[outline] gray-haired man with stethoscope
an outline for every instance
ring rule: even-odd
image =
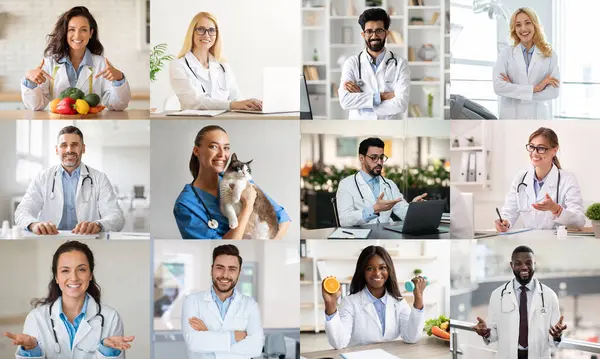
[[[336,194],[337,207],[340,223],[342,227],[367,224],[382,223],[389,223],[392,213],[403,220],[408,209],[408,204],[394,182],[381,176],[383,163],[389,158],[384,154],[384,142],[378,138],[367,138],[360,143],[358,153],[361,164],[361,170],[357,173],[341,180]],[[427,194],[425,193],[414,198],[413,202],[424,200]]]
[[[474,328],[478,335],[482,336],[486,345],[498,341],[496,358],[516,358],[520,359],[533,358],[550,358],[550,348],[558,346],[561,341],[562,333],[567,327],[563,322],[556,293],[534,277],[535,269],[534,254],[530,247],[520,246],[512,252],[511,265],[515,278],[493,291],[488,309],[487,323],[482,319],[478,317],[478,323]]]
[[[56,153],[61,163],[45,170],[37,175],[30,184],[22,200],[15,211],[15,222],[17,226],[40,235],[57,235],[59,230],[67,230],[77,234],[94,234],[100,232],[119,231],[123,229],[125,222],[123,213],[118,204],[116,195],[110,182],[105,174],[84,164],[80,159],[85,152],[85,146],[82,133],[77,127],[67,126],[60,131],[57,137]]]

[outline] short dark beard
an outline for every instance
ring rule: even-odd
[[[526,285],[530,283],[533,278],[535,272],[536,271],[532,269],[529,273],[529,276],[527,280],[525,280],[521,279],[521,278],[518,271],[513,270],[513,274],[515,275],[515,278],[519,284],[524,285]]]
[[[371,44],[370,40],[365,40],[366,44],[368,49],[375,52],[379,52],[382,51],[385,46],[386,40],[386,38],[383,38],[379,44],[380,45],[371,45]]]
[[[236,285],[237,285],[237,281],[233,281],[232,279],[231,285],[229,290],[223,291],[220,290],[218,284],[218,279],[213,279],[213,286],[216,293],[217,291],[217,294],[222,293],[226,293],[234,290]]]

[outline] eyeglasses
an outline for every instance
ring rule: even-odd
[[[535,146],[531,144],[526,144],[528,145],[525,145],[527,151],[533,153],[531,152],[537,151],[538,154],[544,154],[548,149],[548,148],[541,146]]]
[[[381,28],[379,28],[374,30],[370,29],[364,30],[364,34],[368,36],[369,37],[373,35],[374,34],[379,37],[383,36],[386,32],[386,30]]]
[[[208,31],[209,36],[214,36],[217,34],[217,30],[214,28],[210,28],[198,27],[194,29],[197,35],[201,36],[206,34]]]
[[[389,159],[388,158],[386,155],[382,154],[383,155],[368,155],[364,156],[370,158],[373,162],[377,162],[380,161],[385,162]]]

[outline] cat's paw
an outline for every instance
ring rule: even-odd
[[[237,218],[234,219],[229,221],[229,227],[232,229],[234,229],[238,227],[238,222]]]
[[[234,194],[233,199],[233,203],[239,203],[241,199],[241,193],[237,194]]]

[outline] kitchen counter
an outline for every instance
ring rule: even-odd
[[[0,111],[0,119],[7,120],[26,120],[30,119],[37,120],[77,120],[81,119],[98,120],[124,120],[128,119],[135,120],[147,120],[150,118],[150,114],[149,110],[136,110],[114,111],[109,111],[105,109],[98,114],[90,115],[65,115],[55,114],[49,111],[14,110]]]
[[[328,350],[309,353],[301,353],[301,356],[307,359],[341,358],[340,354],[356,352],[366,350],[381,349],[393,355],[399,356],[403,359],[419,359],[423,358],[434,359],[446,359],[450,357],[449,347],[449,343],[433,337],[428,337],[424,333],[424,337],[418,342],[414,344],[408,344],[401,341],[394,341],[355,347],[338,350]]]

